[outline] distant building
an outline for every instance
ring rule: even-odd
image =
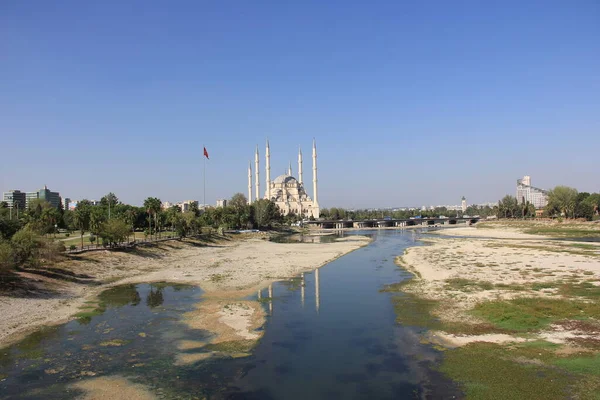
[[[216,207],[219,208],[223,208],[227,206],[227,200],[223,199],[218,199],[216,202]]]
[[[195,204],[196,208],[198,207],[198,201],[194,200],[185,200],[187,201],[178,202],[176,205],[180,207],[182,213],[190,210]]]
[[[467,208],[467,202],[465,197],[463,195],[461,203],[461,209],[463,213],[466,212]]]
[[[64,210],[68,210],[70,209],[71,199],[69,198],[64,198],[63,201],[63,208]]]
[[[524,176],[523,178],[517,180],[516,197],[519,204],[521,204],[524,202],[528,202],[534,205],[536,209],[540,209],[545,207],[548,202],[547,191],[543,189],[538,188],[531,186],[531,176]]]
[[[261,198],[274,202],[283,215],[294,214],[298,216],[309,218],[310,217],[319,218],[320,214],[320,208],[318,202],[317,167],[317,162],[316,143],[313,138],[312,158],[313,164],[313,199],[308,195],[303,179],[303,162],[302,153],[300,149],[298,155],[298,174],[296,178],[292,174],[291,162],[285,173],[271,180],[270,154],[269,142],[266,143],[266,164],[265,168],[266,178],[265,185],[266,183],[265,194]],[[255,197],[254,201],[258,201],[261,197],[260,187],[258,146],[255,153]],[[248,172],[248,202],[252,204],[252,171],[249,165]]]
[[[26,193],[22,192],[19,190],[12,190],[3,193],[3,200],[8,204],[8,208],[12,209],[13,208],[17,208],[21,210],[25,209],[26,205]]]
[[[172,207],[173,205],[173,203],[166,201],[161,204],[161,209],[166,210]]]

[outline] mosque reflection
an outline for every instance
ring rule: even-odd
[[[306,286],[305,273],[301,273],[299,278],[293,278],[289,281],[283,281],[283,283],[288,283],[289,290],[297,290],[299,285],[301,296],[301,304],[304,308],[306,295]],[[257,294],[257,298],[259,301],[263,300],[268,303],[269,315],[273,316],[274,308],[273,304],[274,294],[274,289],[271,283],[266,290],[268,297],[263,297],[263,292],[265,289],[258,290]],[[320,276],[319,269],[315,269],[314,272],[315,279],[314,283],[315,289],[315,309],[318,314],[320,307]]]

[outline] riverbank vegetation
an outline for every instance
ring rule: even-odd
[[[9,209],[6,203],[0,203],[0,286],[5,273],[18,267],[29,267],[50,266],[60,259],[65,250],[74,250],[92,246],[96,248],[113,248],[121,244],[172,237],[184,238],[214,231],[222,232],[232,229],[245,229],[249,228],[270,229],[300,217],[290,216],[284,219],[275,204],[266,200],[260,200],[249,205],[243,194],[235,194],[227,207],[199,209],[196,203],[191,203],[184,213],[178,205],[163,209],[160,199],[151,196],[145,200],[142,208],[121,203],[114,193],[109,193],[96,204],[88,200],[80,200],[73,211],[54,207],[46,201],[37,199],[30,202],[25,210]]]
[[[461,215],[476,216],[483,218],[490,217],[501,219],[533,219],[537,217],[534,205],[522,199],[507,195],[500,200],[494,205],[468,205],[465,211],[452,209],[442,206],[425,209],[417,208],[389,209],[361,209],[351,210],[334,207],[321,209],[321,217],[330,220],[350,219],[354,220],[391,218],[396,219],[408,219],[412,217],[435,218],[442,216],[450,218]],[[599,209],[600,205],[600,193],[579,192],[575,189],[564,186],[557,186],[548,192],[548,206],[544,208],[543,218],[578,218],[590,221],[600,219]]]
[[[413,279],[387,287],[383,290],[397,293],[393,298],[398,321],[405,325],[422,328],[423,339],[445,351],[439,370],[462,385],[468,399],[564,399],[597,399],[600,392],[600,243],[560,240],[582,230],[592,235],[600,233],[597,224],[557,224],[544,232],[552,232],[552,237],[522,237],[522,232],[534,232],[536,228],[522,222],[517,226],[498,223],[492,225],[490,233],[503,231],[503,239],[475,238],[461,239],[453,238],[428,240],[429,246],[415,247],[399,258],[399,264],[414,274]],[[470,228],[459,228],[455,231],[467,235]]]

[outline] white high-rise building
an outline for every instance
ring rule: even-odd
[[[546,190],[538,188],[531,186],[531,176],[525,176],[521,179],[518,179],[517,182],[516,197],[519,204],[521,204],[524,202],[528,202],[534,205],[536,209],[540,209],[545,207],[548,203],[547,192]]]

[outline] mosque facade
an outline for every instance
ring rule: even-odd
[[[299,149],[298,158],[298,177],[293,176],[291,162],[285,174],[277,176],[275,179],[271,180],[270,156],[270,147],[267,139],[266,148],[266,164],[265,169],[266,177],[265,182],[266,186],[264,195],[261,197],[260,188],[260,172],[258,147],[256,148],[255,159],[254,200],[261,198],[267,199],[275,203],[281,211],[283,215],[294,214],[304,218],[319,218],[320,212],[318,201],[317,168],[317,161],[316,144],[313,139],[312,157],[313,165],[313,198],[310,197],[306,191],[303,179],[303,162],[301,149]],[[251,163],[248,168],[248,200],[250,204],[253,200],[252,169]]]

